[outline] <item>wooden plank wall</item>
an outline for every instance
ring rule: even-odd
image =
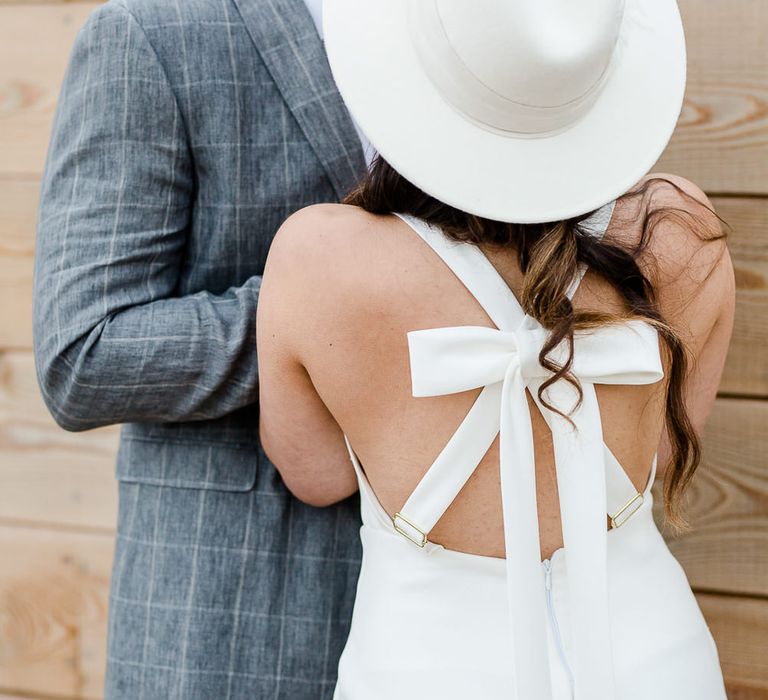
[[[0,0],[0,698],[100,698],[105,660],[105,626],[116,502],[112,473],[117,431],[113,428],[73,435],[56,428],[38,396],[31,353],[31,285],[36,199],[57,92],[74,35],[95,5],[87,2]],[[676,137],[655,170],[679,173],[699,183],[712,197],[719,212],[733,227],[731,243],[738,283],[738,309],[734,339],[718,401],[706,433],[705,462],[690,493],[691,533],[670,540],[693,585],[716,638],[732,700],[768,700],[768,353],[768,125],[768,52],[765,48],[768,6],[763,0],[744,0],[736,5],[725,0],[681,0],[689,46],[690,85]]]

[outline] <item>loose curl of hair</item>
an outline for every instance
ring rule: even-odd
[[[550,333],[539,355],[539,362],[553,374],[539,389],[539,399],[552,410],[543,393],[548,386],[561,379],[570,382],[582,396],[578,379],[572,375],[574,331],[634,319],[644,320],[656,328],[668,351],[670,363],[665,401],[665,423],[671,447],[671,455],[664,482],[664,510],[668,522],[679,531],[687,525],[679,510],[682,496],[701,460],[701,445],[690,420],[684,400],[684,385],[690,363],[687,351],[679,336],[663,317],[658,306],[654,287],[637,262],[647,247],[654,229],[663,219],[673,218],[705,241],[725,238],[723,230],[711,236],[704,236],[707,227],[687,209],[649,206],[649,188],[660,181],[666,183],[725,223],[719,215],[666,178],[648,178],[620,198],[642,197],[646,207],[642,235],[632,247],[593,236],[582,223],[593,211],[567,220],[532,224],[505,223],[476,216],[447,205],[420,190],[401,175],[378,155],[365,177],[343,202],[376,214],[384,215],[396,212],[414,216],[441,228],[446,236],[457,241],[511,248],[516,252],[524,277],[520,302],[525,313],[538,320]],[[576,311],[566,294],[581,263],[608,281],[620,295],[627,311],[622,314]],[[561,366],[548,355],[565,340],[569,349],[567,361]]]

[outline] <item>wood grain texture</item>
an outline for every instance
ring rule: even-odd
[[[31,348],[32,344],[32,285],[36,214],[40,183],[36,181],[4,181],[0,179],[0,348],[17,347]]]
[[[0,525],[0,612],[0,687],[18,693],[52,695],[77,698],[101,698],[105,663],[105,643],[108,585],[113,549],[112,537],[101,535],[66,533]]]
[[[745,685],[742,683],[733,682],[730,684],[726,683],[727,696],[729,700],[768,700],[768,689],[758,687]]]
[[[768,600],[762,599],[739,598],[700,593],[697,598],[717,644],[722,668],[729,689],[729,700],[765,700],[768,696],[768,606]]]
[[[733,260],[737,289],[737,308],[732,341],[720,389],[723,392],[748,396],[768,396],[768,355],[765,350],[768,346],[768,198],[715,197],[712,201],[716,211],[730,226],[728,246]]]
[[[39,175],[42,171],[57,97],[72,45],[79,29],[97,5],[90,2],[58,3],[48,4],[0,4],[0,174],[11,174]]]
[[[717,400],[705,433],[704,446],[704,462],[697,473],[688,493],[686,513],[692,530],[680,536],[665,532],[671,550],[683,566],[693,587],[700,591],[717,591],[768,596],[768,463],[765,456],[768,452],[768,402],[721,398]],[[654,491],[657,520],[660,521],[661,484],[657,483]]]
[[[117,488],[114,476],[114,461],[117,445],[118,427],[109,427],[85,433],[66,433],[55,424],[44,405],[36,383],[33,359],[29,352],[7,352],[0,352],[0,522],[19,521],[113,530],[116,521]]]
[[[766,193],[768,189],[768,52],[765,47],[768,6],[763,0],[743,0],[736,4],[722,0],[703,2],[699,0],[680,0],[688,48],[688,81],[685,102],[674,137],[655,169],[678,173],[693,180],[706,191],[722,193]]]

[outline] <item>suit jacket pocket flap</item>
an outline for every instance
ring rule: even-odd
[[[117,460],[117,478],[121,481],[179,488],[190,488],[245,492],[251,490],[255,484],[259,461],[258,450],[247,445],[237,446],[225,443],[176,441],[170,440],[161,441],[124,434],[121,439]]]

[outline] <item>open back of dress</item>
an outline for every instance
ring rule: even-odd
[[[719,700],[725,698],[715,647],[684,575],[661,538],[650,514],[655,458],[647,486],[640,494],[604,442],[595,384],[651,384],[663,378],[657,332],[646,322],[629,321],[575,334],[572,371],[582,387],[582,401],[569,383],[560,380],[545,390],[545,401],[563,414],[548,409],[539,398],[539,389],[552,374],[539,363],[539,354],[549,332],[524,312],[511,290],[479,248],[450,240],[420,219],[399,216],[432,247],[486,311],[496,327],[466,326],[413,330],[408,335],[413,396],[443,395],[482,388],[472,408],[398,513],[391,519],[378,501],[348,440],[347,445],[358,476],[362,499],[363,563],[350,638],[342,657],[335,699],[374,700],[381,698],[485,698],[608,700],[631,698]],[[478,465],[498,434],[500,441],[500,468],[506,559],[450,551],[429,540],[429,534]],[[564,544],[548,561],[540,562],[533,437],[526,390],[532,395],[552,433]],[[673,646],[676,666],[653,670],[664,679],[639,690],[621,687],[626,673],[647,663],[658,667],[661,629],[668,628],[670,615],[680,619]],[[584,223],[602,236],[615,203],[609,203]],[[650,585],[670,589],[657,599],[642,590]],[[550,356],[565,360],[568,350],[563,344]],[[568,294],[573,296],[585,272],[581,269]],[[638,599],[660,609],[637,611]],[[606,532],[606,513],[612,528]]]

